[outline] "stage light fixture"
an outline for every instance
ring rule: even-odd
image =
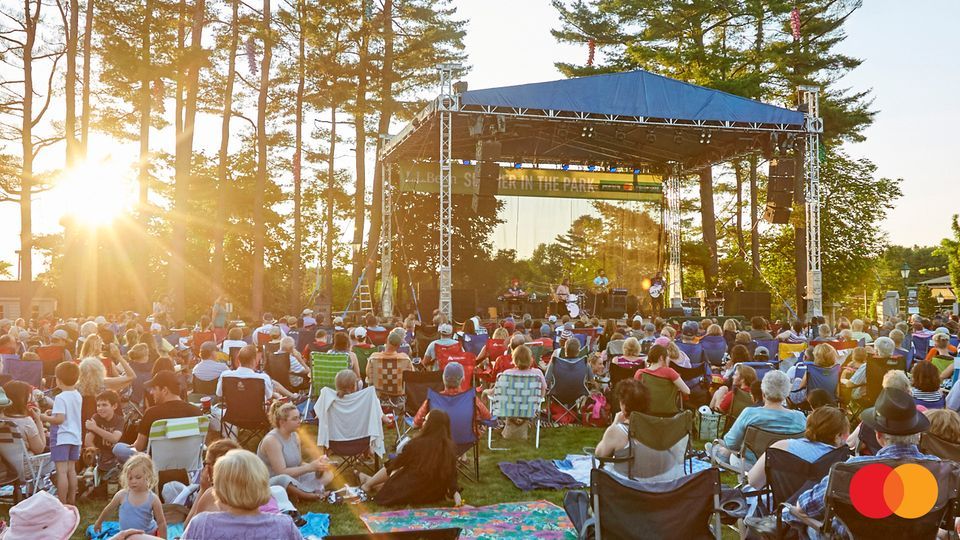
[[[634,168],[633,170],[633,174],[636,175],[642,174],[641,173],[641,169],[637,168]]]
[[[708,131],[705,131],[701,133],[700,139],[700,143],[703,144],[710,144],[712,140],[712,133]]]
[[[613,166],[610,166],[609,168],[609,172],[613,173],[617,171],[617,167]]]
[[[582,129],[581,133],[581,137],[584,138],[592,138],[593,136],[594,128],[591,126],[584,126]]]
[[[587,167],[588,171],[592,172],[596,170],[596,166],[592,165],[590,165]]]
[[[522,163],[518,162],[517,161],[514,165],[514,168],[517,169],[521,169],[522,167]]]
[[[464,159],[463,161],[462,159],[462,164],[465,165],[471,165],[472,163],[472,161],[468,159]]]

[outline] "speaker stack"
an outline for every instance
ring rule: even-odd
[[[769,161],[767,203],[763,218],[772,224],[785,224],[789,222],[793,204],[798,161],[794,158],[788,158],[780,157]]]

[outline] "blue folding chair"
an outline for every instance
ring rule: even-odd
[[[680,350],[686,354],[690,360],[691,365],[698,365],[707,361],[707,357],[701,344],[697,343],[686,343],[678,342],[677,345]]]
[[[547,407],[548,421],[553,422],[554,420],[551,409],[553,403],[558,404],[562,409],[560,418],[570,415],[575,422],[578,417],[577,406],[581,397],[589,395],[589,391],[585,385],[589,368],[585,357],[580,357],[573,359],[558,357],[552,360],[548,372],[550,376],[547,381],[549,388],[547,393],[548,403]]]
[[[465,336],[465,339],[462,344],[465,352],[469,352],[475,355],[479,355],[489,338],[489,335],[485,334],[478,334],[474,335]]]
[[[816,389],[822,389],[832,396],[835,402],[838,400],[838,389],[840,373],[840,365],[836,365],[829,367],[822,367],[812,363],[807,363],[806,367],[807,383],[807,394]]]
[[[716,366],[723,365],[727,349],[727,345],[725,339],[721,336],[708,335],[701,338],[699,344],[702,350],[710,364]]]
[[[775,339],[773,340],[754,340],[757,347],[764,346],[769,352],[770,356],[770,360],[775,363],[779,361],[778,352],[779,354],[779,341]]]
[[[473,388],[455,395],[443,395],[428,387],[427,396],[430,410],[441,410],[447,413],[450,418],[451,434],[460,455],[473,449],[473,476],[471,476],[468,469],[458,462],[458,468],[465,477],[479,483],[479,440],[473,427],[476,421],[476,410],[475,406],[476,392]]]
[[[913,353],[912,348],[898,348],[894,350],[893,355],[895,357],[903,357],[905,360],[905,371],[909,373],[911,371],[913,362]]]
[[[915,335],[911,335],[911,341],[913,353],[913,358],[916,358],[920,360],[924,360],[928,352],[930,345],[930,335]]]
[[[777,368],[775,366],[772,362],[743,362],[738,365],[743,365],[752,367],[756,372],[757,380],[761,381],[766,373]],[[803,376],[798,374],[798,377]]]
[[[19,355],[0,355],[2,358],[2,367],[3,373],[9,375],[15,380],[21,381],[29,384],[35,388],[42,388],[42,379],[43,363],[39,361],[22,360]]]

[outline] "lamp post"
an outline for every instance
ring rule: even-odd
[[[904,298],[905,314],[908,310],[908,294],[906,282],[909,276],[911,269],[909,265],[905,262],[904,262],[900,270],[900,274],[902,278],[904,291]]]
[[[938,305],[942,305],[945,299],[942,293],[943,292],[938,292],[937,297],[936,295],[936,300],[938,304]]]

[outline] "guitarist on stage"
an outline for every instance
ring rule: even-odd
[[[662,273],[658,271],[656,275],[651,280],[651,284],[648,292],[652,298],[653,316],[654,318],[659,317],[663,308],[663,297],[666,292],[666,282],[662,276]]]
[[[609,286],[609,279],[606,277],[604,269],[600,268],[597,272],[597,276],[593,280],[593,293],[594,297],[593,316],[600,316],[605,310],[608,304]]]

